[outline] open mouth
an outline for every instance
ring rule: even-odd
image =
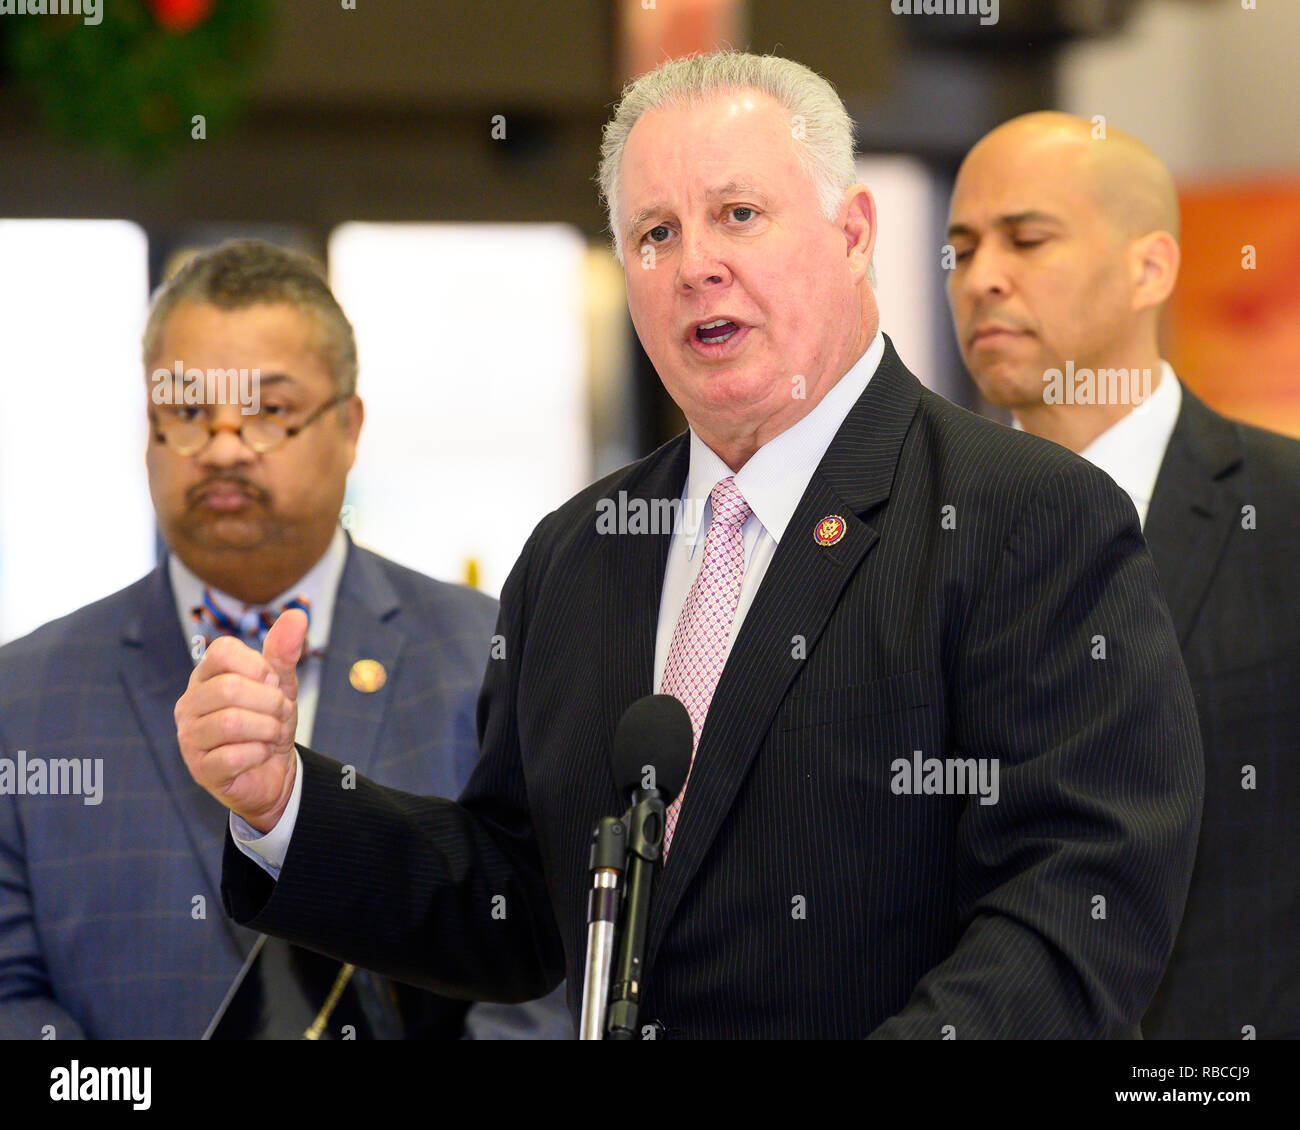
[[[705,344],[720,344],[729,340],[741,328],[735,323],[725,319],[717,319],[697,326],[695,334],[697,340]]]

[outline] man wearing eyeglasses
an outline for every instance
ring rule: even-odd
[[[363,419],[352,330],[322,277],[308,261],[257,241],[236,241],[193,258],[155,296],[143,341],[150,427],[147,477],[167,558],[137,583],[0,649],[0,753],[28,764],[85,757],[103,759],[101,800],[33,793],[0,796],[0,1036],[11,1038],[195,1038],[202,1035],[258,937],[223,914],[218,889],[226,811],[192,781],[178,753],[172,708],[209,641],[225,634],[255,643],[286,607],[309,616],[308,651],[300,666],[299,739],[347,751],[355,769],[412,791],[458,796],[476,760],[475,702],[495,622],[496,602],[468,589],[433,581],[352,544],[338,521]],[[450,1001],[332,963],[291,950],[286,953],[301,995],[323,1010],[301,1024],[326,1036],[564,1038],[572,1032],[561,994],[520,1007]],[[326,1008],[333,983],[346,988],[340,1005]],[[275,1035],[302,1034],[272,1019]]]

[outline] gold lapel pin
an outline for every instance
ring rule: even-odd
[[[817,544],[824,547],[832,546],[839,542],[844,536],[846,531],[846,524],[843,518],[837,515],[831,515],[823,518],[816,526],[814,530],[814,539]]]
[[[377,691],[385,685],[387,678],[387,672],[381,663],[372,659],[362,659],[355,662],[350,669],[349,678],[352,687],[362,693],[372,693]]]

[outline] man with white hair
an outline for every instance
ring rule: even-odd
[[[695,732],[690,776],[667,814],[667,854],[648,924],[640,1017],[645,1038],[1132,1036],[1167,958],[1186,892],[1202,788],[1196,717],[1177,645],[1132,508],[1108,477],[1057,446],[978,420],[920,386],[881,332],[869,270],[878,222],[871,191],[854,182],[851,121],[828,83],[790,60],[726,53],[671,62],[631,84],[606,131],[600,172],[636,332],[691,429],[647,458],[591,486],[539,523],[503,590],[497,649],[479,703],[480,764],[459,803],[417,798],[362,781],[342,791],[338,763],[292,743],[301,624],[282,616],[260,654],[238,645],[209,648],[175,714],[189,771],[233,812],[225,860],[225,903],[235,919],[441,992],[519,1000],[554,986],[567,971],[575,1013],[584,954],[589,833],[598,819],[624,809],[608,762],[615,724],[630,703],[655,690],[683,701]],[[611,500],[704,520],[608,526]]]

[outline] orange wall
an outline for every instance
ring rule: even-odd
[[[1169,309],[1167,355],[1181,378],[1211,406],[1232,417],[1300,437],[1300,180],[1185,186],[1180,195],[1183,222],[1181,275]],[[1247,246],[1254,248],[1255,268],[1244,267]]]

